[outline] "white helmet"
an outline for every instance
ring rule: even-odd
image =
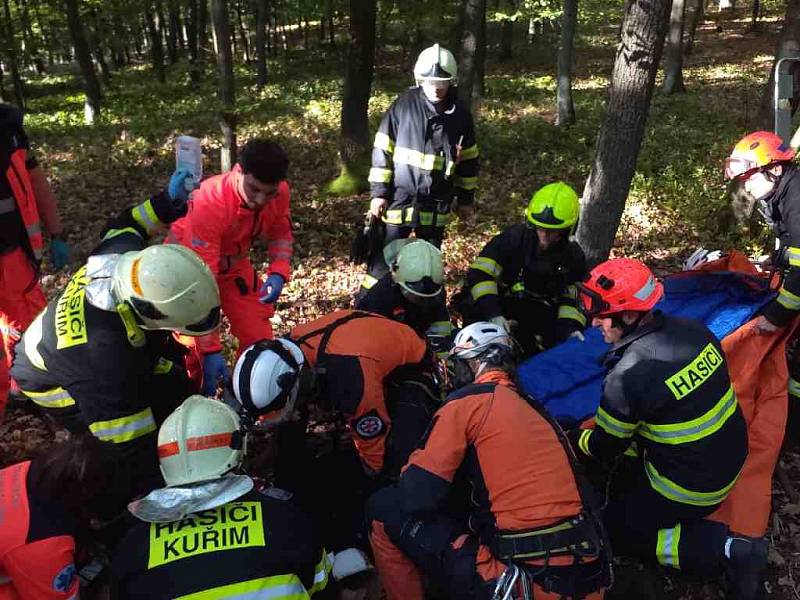
[[[470,359],[478,357],[493,346],[498,345],[513,350],[511,341],[507,332],[502,326],[489,322],[477,322],[469,325],[459,331],[454,340],[454,345],[450,352],[450,357],[461,359]]]
[[[113,288],[117,301],[129,304],[141,320],[143,329],[176,331],[191,336],[200,336],[211,332],[218,327],[220,315],[220,300],[218,287],[212,272],[199,256],[190,249],[176,244],[152,245],[140,251],[124,253],[115,266]]]
[[[239,417],[233,409],[220,401],[198,395],[192,395],[167,417],[158,432],[158,454],[161,471],[167,486],[178,486],[218,478],[239,466],[244,458],[244,442],[240,429]]]
[[[416,240],[406,244],[400,250],[392,264],[392,278],[402,289],[408,295],[423,298],[432,298],[437,296],[441,293],[443,281],[443,268],[440,250],[425,240]]]
[[[437,43],[421,52],[416,62],[414,69],[414,76],[417,81],[450,81],[455,83],[458,69],[456,60],[450,51],[442,47]]]
[[[300,373],[305,362],[305,358],[300,348],[289,340],[282,338],[275,340],[265,340],[248,347],[239,357],[235,366],[232,381],[233,392],[239,402],[250,415],[261,417],[270,422],[277,423],[289,416],[293,411],[299,388]]]

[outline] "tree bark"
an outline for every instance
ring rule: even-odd
[[[775,68],[780,58],[795,56],[800,56],[800,0],[787,0],[784,22],[776,47],[774,60],[767,83],[762,92],[761,102],[757,127],[772,131],[774,122],[773,101],[775,81]]]
[[[157,79],[160,83],[165,83],[166,79],[164,64],[162,37],[158,23],[158,12],[152,2],[148,2],[145,7],[145,17],[148,34],[150,41],[150,52],[153,69]]]
[[[243,58],[246,63],[251,62],[251,56],[247,31],[244,25],[243,13],[241,5],[241,0],[236,1],[235,9],[239,34],[241,41],[243,53]]]
[[[268,4],[269,0],[256,0],[257,5],[255,42],[256,48],[257,76],[257,87],[262,88],[267,84],[267,50],[266,46],[267,30]]]
[[[177,0],[168,0],[168,17],[167,40],[167,53],[169,64],[176,64],[178,57],[179,18]]]
[[[202,78],[205,70],[205,65],[208,58],[209,41],[208,28],[208,0],[198,0],[197,30],[198,42],[198,51],[197,66],[199,77]]]
[[[564,0],[561,21],[561,28],[557,61],[557,114],[555,124],[560,127],[567,126],[575,123],[575,113],[571,85],[574,50],[574,39],[577,26],[578,0]]]
[[[350,16],[349,30],[350,34],[342,99],[340,140],[339,145],[340,175],[329,187],[330,192],[336,194],[349,194],[356,193],[365,187],[366,180],[366,171],[371,143],[368,120],[368,105],[373,77],[374,65],[377,0],[349,0]]]
[[[510,18],[512,14],[516,13],[517,8],[517,4],[515,0],[506,0],[506,7],[509,13],[502,22],[501,27],[500,49],[499,56],[499,60],[510,60],[513,56],[513,44],[514,22]]]
[[[76,57],[80,67],[84,83],[84,89],[86,97],[84,111],[84,119],[87,124],[94,124],[100,117],[102,95],[101,87],[96,75],[80,14],[79,0],[64,0],[68,25]]]
[[[459,98],[470,108],[475,104],[477,112],[482,94],[482,71],[486,52],[485,33],[486,11],[486,0],[466,0],[464,7],[464,31],[461,44],[461,57],[459,67]]]
[[[699,24],[703,22],[705,15],[706,0],[688,0],[686,21],[687,25],[685,28],[686,37],[683,43],[683,52],[686,57],[691,56],[693,49],[697,31]]]
[[[663,48],[671,0],[633,0],[624,16],[621,38],[612,73],[605,116],[599,132],[593,164],[583,194],[582,213],[577,232],[578,241],[586,253],[589,264],[593,266],[607,258],[614,241],[634,173],[643,137],[657,70]]]
[[[223,137],[223,146],[221,152],[221,167],[223,171],[229,171],[236,162],[236,131],[235,90],[233,68],[233,56],[231,47],[229,14],[226,0],[211,0],[211,7],[217,67],[219,80],[218,95],[221,105],[219,116],[219,121]]]
[[[190,69],[189,70],[190,80],[193,86],[197,85],[201,78],[198,61],[199,57],[198,14],[198,0],[187,0],[186,8],[187,10],[184,22],[186,23],[187,37],[187,45]]]
[[[25,96],[24,87],[19,68],[19,59],[20,55],[14,32],[9,3],[9,0],[3,0],[4,30],[6,45],[6,56],[12,79],[15,100],[20,109],[25,109]]]
[[[662,90],[664,94],[685,93],[685,88],[682,71],[683,67],[683,39],[685,16],[685,0],[673,0],[670,18],[669,33],[666,41],[664,75]]]

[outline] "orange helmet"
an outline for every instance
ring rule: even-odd
[[[776,134],[766,131],[757,131],[747,135],[738,142],[725,162],[725,179],[731,179],[746,176],[777,163],[791,161],[796,155],[795,151],[789,146]]]
[[[663,296],[663,285],[657,281],[649,268],[640,261],[627,258],[620,258],[606,261],[593,268],[586,281],[579,285],[583,306],[587,315],[594,317],[604,317],[624,311],[632,311],[645,312],[651,310]]]

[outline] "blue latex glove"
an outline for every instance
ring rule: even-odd
[[[70,247],[63,239],[57,238],[52,238],[50,244],[50,256],[52,264],[55,270],[59,270],[66,266],[69,259],[70,251]]]
[[[179,169],[174,172],[170,178],[167,191],[171,199],[184,202],[188,201],[190,192],[200,186],[199,182],[195,182],[193,176],[189,170],[185,169]]]
[[[220,379],[226,379],[229,375],[229,368],[220,352],[207,354],[203,357],[203,387],[202,391],[203,395],[212,397],[215,395]]]
[[[280,295],[285,282],[284,278],[281,275],[273,273],[267,279],[261,288],[259,294],[259,301],[263,304],[267,304],[274,303]]]

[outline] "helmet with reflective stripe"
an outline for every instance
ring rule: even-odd
[[[534,193],[525,211],[525,215],[529,224],[546,229],[571,229],[578,220],[580,209],[578,195],[570,186],[562,182],[556,182],[544,186]]]
[[[398,253],[391,270],[393,281],[398,284],[407,295],[425,298],[430,298],[438,296],[442,290],[443,278],[443,266],[440,250],[425,240],[415,240],[403,246]]]
[[[747,135],[738,142],[725,162],[725,179],[732,179],[749,175],[758,170],[764,169],[777,163],[791,161],[795,156],[795,151],[776,134],[768,131],[757,131]]]
[[[158,454],[161,471],[167,486],[182,485],[219,478],[240,465],[244,456],[244,442],[240,427],[239,417],[234,410],[222,402],[198,395],[192,395],[165,419],[158,432]]]
[[[510,338],[505,328],[490,322],[477,322],[469,325],[459,331],[454,340],[454,344],[450,352],[451,358],[465,359],[478,358],[491,349],[497,346],[513,350]]]
[[[414,69],[414,76],[416,80],[426,80],[451,81],[457,79],[457,63],[452,53],[448,50],[442,47],[437,43],[421,52],[416,62]]]
[[[300,373],[305,362],[305,358],[300,348],[290,340],[281,338],[276,340],[263,340],[249,347],[240,355],[235,366],[232,381],[233,392],[238,401],[250,415],[272,422],[279,422],[289,416],[293,411],[299,388]]]
[[[601,263],[591,271],[586,281],[579,285],[582,302],[586,313],[590,316],[604,317],[617,313],[627,311],[646,312],[651,310],[663,296],[663,285],[657,281],[649,268],[640,261],[627,258],[618,258]]]
[[[199,256],[190,249],[177,244],[163,244],[148,247],[143,250],[123,254],[115,265],[113,287],[116,300],[130,305],[140,320],[143,329],[176,331],[191,336],[201,336],[218,328],[220,316],[220,298],[217,283],[211,271]]]

